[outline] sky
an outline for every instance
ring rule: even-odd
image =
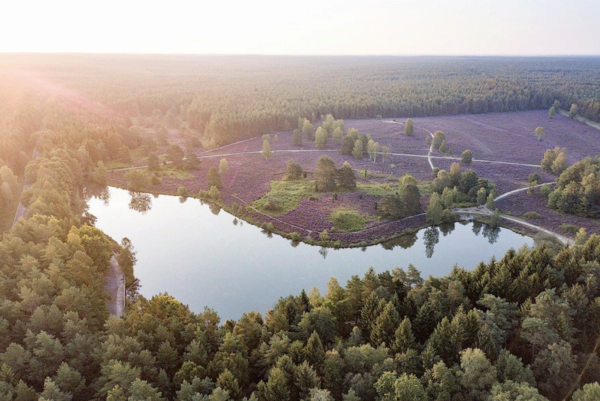
[[[342,0],[195,0],[172,0],[159,2],[151,0],[17,0],[4,2],[0,8],[0,52],[77,52],[100,53],[236,54],[329,55],[600,55],[600,41],[596,28],[600,19],[600,0]]]

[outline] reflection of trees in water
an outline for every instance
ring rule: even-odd
[[[493,227],[489,225],[483,225],[482,235],[486,238],[487,238],[489,243],[493,244],[497,241],[500,231],[500,227]]]
[[[455,223],[451,222],[452,223],[443,223],[439,225],[439,229],[443,235],[444,236],[446,236],[454,231],[455,227]]]
[[[298,240],[291,240],[291,245],[294,249],[295,248],[300,244],[300,241]]]
[[[417,232],[414,233],[404,234],[390,240],[381,243],[382,247],[387,250],[391,250],[395,247],[399,246],[404,249],[410,248],[414,245],[417,240]]]
[[[238,220],[239,219],[235,218],[233,220],[233,225],[236,226],[238,225]]]
[[[129,208],[144,214],[152,208],[152,199],[149,194],[130,191],[129,193],[131,196],[131,200],[129,204]]]
[[[324,247],[321,247],[319,251],[320,254],[322,255],[323,259],[326,259],[327,256],[329,251],[328,248]]]
[[[430,227],[425,230],[424,235],[425,250],[427,258],[431,258],[433,255],[435,245],[439,242],[439,231],[437,227]]]
[[[472,229],[473,233],[477,236],[480,234],[483,224],[480,222],[475,220],[471,223],[473,224]]]
[[[186,202],[187,201],[187,197],[183,196],[180,196],[179,198],[179,202],[182,204]]]
[[[98,184],[96,183],[90,182],[85,185],[84,191],[84,196],[86,200],[88,200],[93,197],[95,197],[103,201],[104,206],[108,206],[110,198],[110,193],[107,186]]]

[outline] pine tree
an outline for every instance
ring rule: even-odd
[[[395,332],[395,341],[392,348],[396,353],[402,353],[406,351],[411,348],[416,348],[416,343],[415,338],[412,332],[412,325],[410,319],[406,316],[402,321],[398,327]]]

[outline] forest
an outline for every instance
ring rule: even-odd
[[[0,122],[0,216],[4,232],[0,244],[0,399],[7,400],[362,400],[588,400],[600,398],[600,237],[594,235],[562,249],[542,247],[509,251],[502,259],[482,262],[472,271],[455,268],[449,276],[423,279],[415,266],[377,274],[371,269],[344,284],[330,279],[326,295],[314,290],[282,296],[265,315],[250,310],[237,321],[221,321],[217,312],[209,307],[197,314],[166,293],[147,299],[136,293],[134,272],[135,252],[127,241],[117,242],[94,227],[94,217],[85,210],[89,183],[106,184],[107,165],[152,144],[133,127],[132,119],[142,119],[157,132],[170,122],[205,144],[214,146],[298,125],[298,120],[332,113],[338,118],[413,117],[427,115],[549,109],[557,98],[564,105],[578,104],[580,115],[597,120],[600,115],[600,72],[598,59],[454,58],[300,58],[67,55],[63,56],[1,55]],[[103,284],[111,256],[117,256],[129,287],[126,313],[120,318],[108,315]],[[567,199],[568,180],[575,180],[579,205],[589,188],[596,188],[597,159],[566,169],[559,179],[557,199]],[[435,177],[442,197],[449,181],[456,178],[463,197],[485,197],[490,191],[468,172],[453,177],[452,169]],[[27,213],[10,228],[19,197],[27,208]],[[321,168],[335,174],[339,184],[343,172],[323,158]],[[406,193],[419,192],[409,175],[401,182]],[[319,176],[324,187],[330,185],[329,175]],[[574,213],[597,213],[596,209],[578,209]],[[394,210],[394,198],[386,210]]]
[[[145,116],[146,124],[167,127],[181,119],[190,133],[213,139],[213,145],[220,145],[278,130],[289,130],[295,127],[299,116],[314,121],[329,113],[343,119],[386,117],[400,118],[425,116],[549,109],[557,99],[562,108],[567,110],[576,103],[579,115],[600,122],[600,59],[579,57],[568,58],[436,57],[294,57],[242,56],[78,55],[2,55],[0,65],[3,70],[33,84],[43,86],[65,100],[88,107],[107,108],[130,117]]]

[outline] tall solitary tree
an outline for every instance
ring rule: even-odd
[[[413,136],[414,132],[414,124],[412,119],[408,118],[405,123],[404,128],[404,132],[406,136]]]
[[[352,153],[353,157],[358,160],[361,160],[363,157],[363,142],[359,139],[360,140],[356,140],[354,146]]]
[[[545,131],[543,127],[537,127],[534,131],[535,134],[538,140],[541,140],[545,135]]]
[[[263,157],[267,160],[271,157],[272,154],[270,145],[268,140],[264,140],[263,143],[262,153]]]
[[[337,171],[334,163],[328,156],[322,156],[318,159],[314,174],[315,180],[315,187],[316,191],[321,192],[325,192],[332,191],[336,189],[336,185]]]
[[[207,175],[207,184],[210,189],[213,185],[217,188],[221,188],[222,184],[220,175],[215,167],[211,167],[208,172]]]
[[[315,144],[318,149],[323,149],[325,146],[327,142],[327,137],[328,135],[327,130],[320,126],[320,127],[317,128],[315,135]]]
[[[292,137],[292,145],[295,146],[302,146],[302,134],[300,130],[298,129],[294,129]]]
[[[472,156],[472,151],[468,149],[466,149],[461,155],[461,160],[462,164],[471,164],[473,155]]]
[[[572,119],[576,116],[577,116],[578,112],[578,108],[577,104],[573,103],[570,108],[568,115],[568,117]]]

